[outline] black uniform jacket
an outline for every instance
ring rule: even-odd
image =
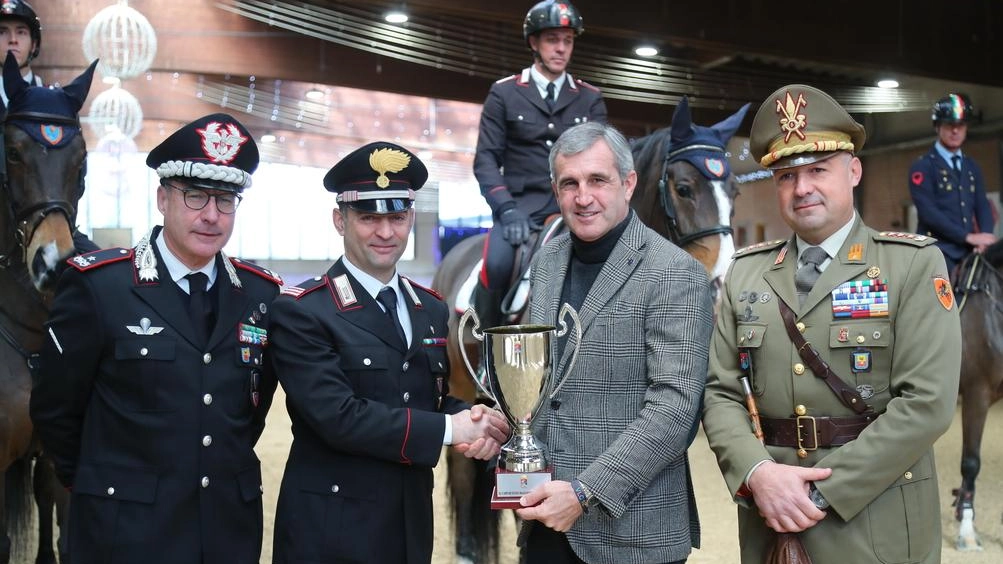
[[[549,212],[556,213],[558,209],[552,195],[548,157],[551,146],[562,133],[575,125],[589,121],[607,122],[607,111],[599,89],[568,74],[552,110],[547,107],[530,75],[530,69],[526,68],[521,73],[500,80],[492,85],[482,110],[474,164],[474,172],[483,194],[495,214],[501,205],[514,200],[519,208],[531,215],[549,206]]]
[[[432,550],[432,469],[441,455],[446,413],[455,413],[469,406],[447,395],[448,367],[446,348],[448,308],[437,295],[402,278],[401,285],[410,315],[413,335],[410,347],[406,351],[385,312],[338,260],[325,275],[286,290],[275,301],[270,329],[272,362],[285,392],[294,436],[280,491],[274,533],[274,560],[275,564],[355,562],[429,563]]]
[[[47,452],[54,458],[59,478],[72,489],[69,545],[74,563],[123,563],[164,564],[220,562],[258,564],[262,531],[261,472],[253,447],[260,435],[277,381],[263,360],[269,308],[282,282],[261,267],[230,258],[241,287],[232,284],[220,254],[216,259],[218,274],[210,293],[215,292],[217,322],[208,343],[195,342],[183,291],[172,281],[158,254],[157,281],[140,281],[133,249],[112,248],[75,257],[61,278],[49,320],[39,376],[31,397],[31,414]]]

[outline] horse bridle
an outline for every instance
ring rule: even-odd
[[[682,159],[681,155],[688,151],[701,149],[706,150],[721,151],[720,147],[709,145],[698,144],[684,147],[668,153],[663,161],[662,171],[658,184],[659,193],[664,211],[669,221],[669,228],[670,240],[680,247],[684,247],[696,240],[706,237],[722,234],[732,234],[733,230],[730,225],[718,225],[686,234],[682,233],[679,227],[676,208],[668,189],[669,183],[668,175],[669,165]]]
[[[24,248],[45,216],[54,211],[60,211],[65,214],[68,221],[72,226],[76,216],[76,206],[67,200],[46,200],[18,208],[16,203],[11,198],[9,210],[14,228],[14,238],[10,247],[0,254],[0,268],[9,268],[16,253]],[[10,196],[7,169],[6,142],[4,129],[8,121],[17,119],[48,124],[56,124],[80,127],[79,118],[41,112],[19,112],[6,115],[0,123],[0,188]],[[38,219],[30,224],[28,219],[38,213]]]

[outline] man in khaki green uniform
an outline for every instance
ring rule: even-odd
[[[703,424],[728,486],[738,505],[742,562],[760,564],[776,532],[797,532],[814,563],[939,563],[941,539],[937,483],[932,445],[951,423],[957,396],[961,346],[960,327],[943,257],[929,236],[876,232],[863,224],[853,207],[853,190],[862,176],[861,161],[853,154],[862,148],[866,132],[827,94],[809,86],[791,85],[779,89],[764,102],[754,120],[750,143],[752,154],[773,171],[781,213],[795,234],[789,239],[760,244],[738,251],[726,279],[723,300],[713,340]],[[740,379],[746,375],[762,419],[763,443],[754,435]],[[781,315],[785,304],[789,309],[786,323]]]

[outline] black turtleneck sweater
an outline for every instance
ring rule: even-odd
[[[580,310],[583,303],[610,254],[620,239],[635,211],[630,210],[626,218],[604,235],[595,241],[585,241],[577,237],[574,233],[570,234],[572,242],[572,252],[568,270],[564,280],[561,296],[561,302],[570,304],[576,312]],[[562,355],[569,333],[560,339],[558,350],[558,360]]]

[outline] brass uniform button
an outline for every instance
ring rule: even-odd
[[[859,344],[863,344],[865,342],[866,338],[862,335],[858,335],[856,338],[856,342]]]
[[[911,471],[907,471],[904,475],[904,478],[908,480],[911,480],[913,477],[913,475]]]
[[[801,448],[797,450],[797,456],[802,459],[803,459],[807,458],[808,454],[806,450],[802,448]]]
[[[806,326],[803,322],[798,322],[796,325],[797,330],[802,333],[804,333]]]
[[[805,406],[803,405],[797,405],[795,409],[795,412],[797,416],[802,416],[806,415],[807,411]]]
[[[793,367],[793,371],[795,375],[800,375],[804,374],[805,370],[804,364],[800,363],[796,363]]]

